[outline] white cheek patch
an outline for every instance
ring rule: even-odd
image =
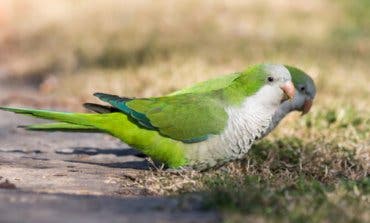
[[[262,105],[266,107],[266,109],[277,109],[275,108],[279,105],[284,93],[283,92],[279,87],[268,85],[266,85],[263,87],[253,96],[251,97],[255,97],[255,99],[256,103],[260,103]]]

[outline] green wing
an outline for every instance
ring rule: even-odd
[[[228,86],[238,77],[242,74],[240,73],[231,73],[233,74],[226,75],[209,80],[203,82],[197,83],[189,87],[170,93],[169,96],[190,93],[203,93],[212,91],[227,87]]]
[[[225,128],[227,121],[227,114],[224,109],[224,104],[221,99],[213,94],[185,94],[167,97],[136,99],[121,98],[113,95],[99,93],[94,94],[102,100],[109,103],[114,107],[129,115],[143,127],[158,130],[161,134],[180,141],[187,142],[196,142],[204,140],[211,134],[218,134]]]

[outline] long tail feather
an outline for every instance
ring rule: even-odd
[[[45,126],[39,125],[32,125],[25,128],[32,130],[48,130],[52,131],[57,129],[62,131],[64,127],[69,130],[75,129],[84,130],[89,130],[91,129],[107,133],[120,139],[130,145],[133,146],[154,159],[165,163],[171,167],[176,167],[184,165],[186,161],[182,144],[169,138],[161,136],[157,131],[143,128],[132,122],[128,116],[121,112],[117,112],[100,114],[78,113],[59,112],[53,111],[30,109],[20,108],[0,107],[0,110],[10,111],[15,113],[33,116],[35,117],[57,121],[57,123],[45,124]]]
[[[18,126],[27,130],[34,131],[53,131],[72,132],[102,132],[94,127],[81,125],[66,123],[62,123],[58,122],[56,123],[36,124],[32,125],[20,126]]]
[[[91,124],[97,121],[101,120],[99,114],[90,114],[78,113],[60,112],[44,110],[22,108],[0,107],[0,110],[3,110],[20,114],[28,115],[40,118],[52,120],[74,124],[91,127],[96,127]]]
[[[107,106],[93,103],[84,103],[83,106],[87,109],[97,113],[103,114],[106,113],[110,113],[119,111],[119,110],[111,106]]]

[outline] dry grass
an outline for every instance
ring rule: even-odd
[[[226,208],[232,206],[249,218],[263,222],[274,216],[281,217],[281,213],[260,211],[292,201],[293,207],[284,211],[290,214],[285,220],[299,221],[304,215],[301,210],[310,208],[314,221],[332,221],[337,218],[324,214],[338,215],[337,219],[369,221],[369,188],[370,140],[370,63],[370,6],[367,1],[296,1],[295,5],[288,1],[154,1],[48,1],[35,0],[31,2],[5,0],[0,3],[0,63],[3,80],[29,87],[37,91],[36,96],[54,101],[70,101],[76,111],[81,108],[75,106],[84,100],[95,100],[90,96],[95,90],[129,96],[151,96],[160,95],[196,82],[242,69],[254,63],[269,62],[292,64],[303,69],[313,77],[318,87],[318,94],[311,113],[303,118],[293,113],[269,136],[256,145],[246,160],[230,164],[221,169],[204,173],[187,172],[181,173],[170,173],[160,170],[139,173],[144,176],[132,180],[130,186],[146,188],[148,194],[169,195],[185,192],[204,190],[216,198],[208,203],[224,210],[225,206],[213,192],[229,193]],[[240,199],[247,192],[254,190],[256,200]],[[240,190],[227,190],[234,182],[240,185]],[[238,221],[241,216],[232,214],[229,222]],[[298,189],[291,186],[300,183],[307,186]],[[310,199],[309,196],[318,196],[321,200]],[[263,206],[250,206],[255,201]],[[244,176],[257,176],[250,179]],[[299,196],[289,194],[298,192]],[[270,193],[273,197],[263,196]],[[243,205],[252,208],[243,209]]]

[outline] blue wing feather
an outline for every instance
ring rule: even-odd
[[[110,104],[114,107],[120,110],[126,114],[131,116],[133,118],[141,125],[146,128],[151,129],[156,129],[150,122],[150,120],[143,114],[135,111],[129,108],[126,104],[126,102],[133,100],[132,98],[128,98],[120,97],[115,95],[111,95],[102,93],[96,93],[93,95],[97,97],[101,100]]]

